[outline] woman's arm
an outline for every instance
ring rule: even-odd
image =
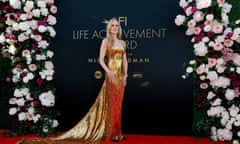
[[[100,51],[99,62],[100,64],[107,74],[107,75],[111,82],[115,83],[116,81],[116,74],[109,69],[106,64],[104,60],[106,54],[107,48],[107,39],[103,39],[102,43],[101,44]]]
[[[105,71],[107,73],[110,71],[105,63],[104,59],[106,54],[107,46],[107,39],[103,39],[101,44],[100,49],[99,62],[102,67]]]
[[[125,49],[125,52],[123,56],[123,60],[124,72],[124,80],[125,78],[124,82],[124,86],[126,86],[126,80],[128,76],[128,63],[127,58],[126,54],[127,56],[126,51],[126,45],[124,41],[123,40],[123,45]]]

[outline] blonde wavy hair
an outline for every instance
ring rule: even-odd
[[[113,46],[114,42],[113,38],[111,37],[111,33],[110,32],[111,26],[113,21],[117,21],[117,22],[119,26],[119,31],[117,35],[117,38],[120,40],[122,40],[122,29],[120,24],[118,20],[114,17],[112,18],[111,18],[107,24],[106,29],[106,37],[108,42],[108,46],[111,46],[109,47]]]

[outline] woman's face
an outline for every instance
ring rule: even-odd
[[[110,33],[113,34],[118,34],[119,30],[119,25],[117,21],[115,20],[113,20],[110,27]]]

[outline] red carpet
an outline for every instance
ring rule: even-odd
[[[202,138],[197,141],[195,137],[187,136],[163,136],[145,135],[141,135],[125,134],[126,138],[127,139],[118,143],[108,142],[103,143],[106,144],[213,144],[213,143],[210,139],[206,138]],[[0,135],[0,144],[13,144],[19,140],[20,140],[23,138],[37,137],[34,135],[29,135],[14,137],[6,137],[2,135]],[[219,142],[215,144],[231,144],[229,143]],[[4,130],[0,130],[0,133],[5,132]]]

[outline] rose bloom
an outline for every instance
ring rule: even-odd
[[[215,43],[213,48],[215,49],[213,50],[219,51],[223,49],[223,45],[221,43],[217,42]]]
[[[51,13],[55,14],[56,12],[57,14],[57,7],[53,5],[52,5],[50,9]]]
[[[196,70],[197,74],[199,74],[199,75],[205,72],[206,69],[204,64],[200,65]]]
[[[233,41],[229,39],[228,39],[224,41],[224,45],[227,47],[231,47],[233,45]]]
[[[225,0],[217,0],[218,4],[224,4],[225,2]]]
[[[27,19],[32,19],[33,15],[33,13],[31,12],[27,12]]]
[[[27,119],[29,120],[33,120],[34,115],[30,113],[27,113],[29,114],[25,114],[27,115]]]
[[[188,27],[191,28],[195,27],[196,23],[193,19],[188,22]]]
[[[29,56],[30,55],[30,51],[28,50],[23,50],[22,52],[22,56],[25,57]]]
[[[213,27],[213,32],[217,34],[219,34],[223,32],[223,25],[221,24],[215,24]]]
[[[208,65],[211,67],[215,66],[217,62],[218,61],[214,58],[208,58]]]
[[[240,35],[236,40],[236,42],[240,44]]]
[[[194,28],[188,28],[185,33],[188,37],[189,36],[193,34],[194,34]]]
[[[34,35],[33,39],[34,39],[39,42],[40,41],[42,40],[42,36],[40,35]]]
[[[21,42],[25,41],[27,38],[24,34],[20,34],[18,37],[18,40]]]
[[[194,30],[194,34],[197,35],[201,32],[201,28],[197,27],[195,27]]]
[[[54,67],[53,63],[50,61],[46,61],[45,64],[45,68],[48,69],[53,69]]]
[[[30,64],[28,67],[31,72],[32,70],[32,72],[37,70],[37,66],[34,64]]]
[[[200,86],[200,88],[205,89],[209,88],[208,87],[208,84],[206,83],[201,83]]]
[[[17,103],[17,99],[16,98],[12,98],[9,100],[9,104],[16,104]]]

